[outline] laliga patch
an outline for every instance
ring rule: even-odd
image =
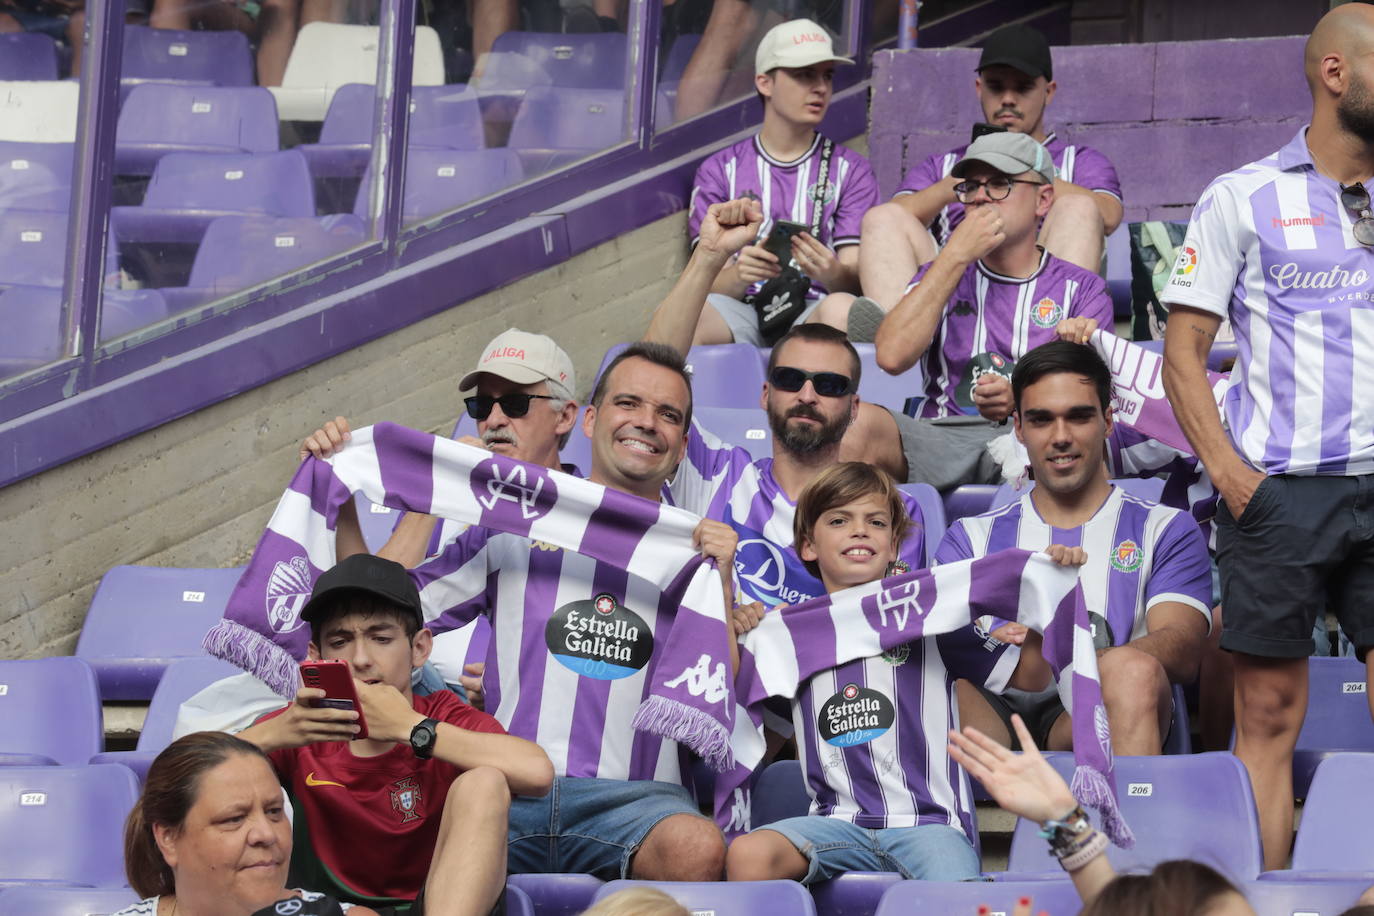
[[[839,747],[851,747],[872,741],[887,732],[895,722],[895,709],[889,699],[878,691],[849,684],[823,704],[819,713],[817,725],[821,737],[829,744]]]
[[[954,401],[961,406],[977,411],[972,399],[972,388],[979,377],[991,374],[1010,381],[1015,362],[997,353],[986,352],[975,355],[967,364],[954,393]]]
[[[1180,249],[1177,255],[1171,282],[1175,286],[1187,288],[1193,285],[1191,274],[1195,271],[1199,257],[1198,250],[1191,246],[1185,246]]]
[[[630,676],[643,669],[652,656],[654,642],[649,628],[641,617],[622,605],[610,594],[603,593],[590,600],[572,602],[557,609],[546,624],[545,639],[550,652],[561,664],[582,676],[603,680],[614,680]]]
[[[1049,297],[1040,299],[1031,309],[1031,321],[1040,328],[1054,328],[1065,316],[1064,307]]]

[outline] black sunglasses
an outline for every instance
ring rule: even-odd
[[[528,413],[532,399],[560,400],[551,396],[521,393],[509,393],[496,398],[489,396],[479,395],[465,398],[464,402],[469,416],[478,421],[486,420],[490,415],[494,405],[499,404],[504,414],[510,418],[522,418]]]
[[[1371,213],[1371,197],[1361,182],[1348,186],[1342,184],[1340,197],[1343,206],[1357,215],[1358,218],[1352,227],[1352,234],[1358,243],[1367,247],[1374,246],[1374,213]]]
[[[817,394],[826,397],[840,397],[852,393],[853,383],[850,377],[834,372],[809,372],[794,367],[778,366],[770,372],[769,381],[772,386],[786,392],[799,392],[808,380],[812,382],[813,387]]]

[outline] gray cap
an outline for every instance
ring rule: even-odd
[[[1037,172],[1047,184],[1053,182],[1056,175],[1056,168],[1047,149],[1027,134],[1007,131],[981,135],[968,146],[963,156],[952,168],[951,175],[960,178],[965,177],[969,165],[974,162],[981,162],[1008,176],[1013,176],[1029,171]]]

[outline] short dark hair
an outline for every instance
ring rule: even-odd
[[[230,734],[219,732],[199,732],[187,735],[174,742],[157,755],[148,770],[142,794],[128,815],[124,835],[126,877],[134,891],[142,897],[173,895],[176,891],[174,875],[159,849],[153,830],[155,824],[179,831],[198,797],[201,777],[207,772],[235,756],[257,756],[271,769],[271,762],[258,746]]]
[[[1229,893],[1244,894],[1225,877],[1210,866],[1192,860],[1172,860],[1159,863],[1149,875],[1131,874],[1119,875],[1106,885],[1095,899],[1082,910],[1080,916],[1152,916],[1163,913],[1191,916],[1204,913],[1221,897]]]
[[[1015,411],[1020,411],[1024,389],[1048,375],[1066,373],[1087,377],[1096,389],[1104,415],[1110,406],[1112,394],[1112,379],[1109,367],[1093,347],[1063,340],[1055,340],[1032,349],[1016,362],[1011,379]]]
[[[628,359],[638,358],[671,370],[681,377],[687,389],[688,399],[684,420],[684,426],[690,426],[693,404],[691,378],[684,356],[675,348],[666,344],[648,341],[640,341],[630,345],[620,352],[606,367],[597,380],[589,402],[599,410],[604,399],[609,378],[616,367]]]
[[[317,646],[321,645],[322,635],[332,621],[351,614],[392,618],[401,626],[408,640],[413,640],[420,628],[420,623],[412,610],[391,603],[375,595],[361,591],[349,591],[341,594],[309,621],[310,625],[311,641]]]
[[[773,346],[769,355],[766,372],[769,377],[778,364],[780,350],[788,342],[795,339],[813,342],[829,343],[841,346],[847,351],[850,358],[851,368],[850,375],[854,391],[857,391],[861,375],[861,362],[858,352],[844,332],[828,325],[817,323],[802,323],[794,326],[781,337]]]
[[[886,472],[866,462],[848,461],[830,466],[809,482],[798,497],[794,518],[794,546],[799,553],[803,541],[814,541],[814,529],[820,518],[826,511],[855,502],[869,495],[876,495],[887,504],[891,517],[893,544],[900,545],[909,531],[912,521],[895,483]],[[817,561],[803,560],[804,567],[818,579],[822,578]]]

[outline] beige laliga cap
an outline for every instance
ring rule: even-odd
[[[979,137],[968,146],[962,158],[953,166],[951,173],[954,177],[961,178],[965,177],[968,165],[974,162],[981,162],[1008,176],[1013,176],[1029,171],[1039,174],[1046,183],[1053,183],[1057,171],[1046,148],[1027,134],[1007,131],[986,134]]]
[[[479,374],[488,373],[518,384],[525,385],[547,380],[562,386],[570,393],[576,390],[573,364],[566,352],[549,337],[512,328],[501,333],[486,346],[476,368],[464,376],[459,383],[459,391],[465,391],[476,386]]]
[[[756,75],[762,75],[775,68],[801,68],[828,61],[853,65],[853,60],[835,54],[830,34],[820,25],[809,19],[798,19],[779,24],[765,34],[756,51]]]

